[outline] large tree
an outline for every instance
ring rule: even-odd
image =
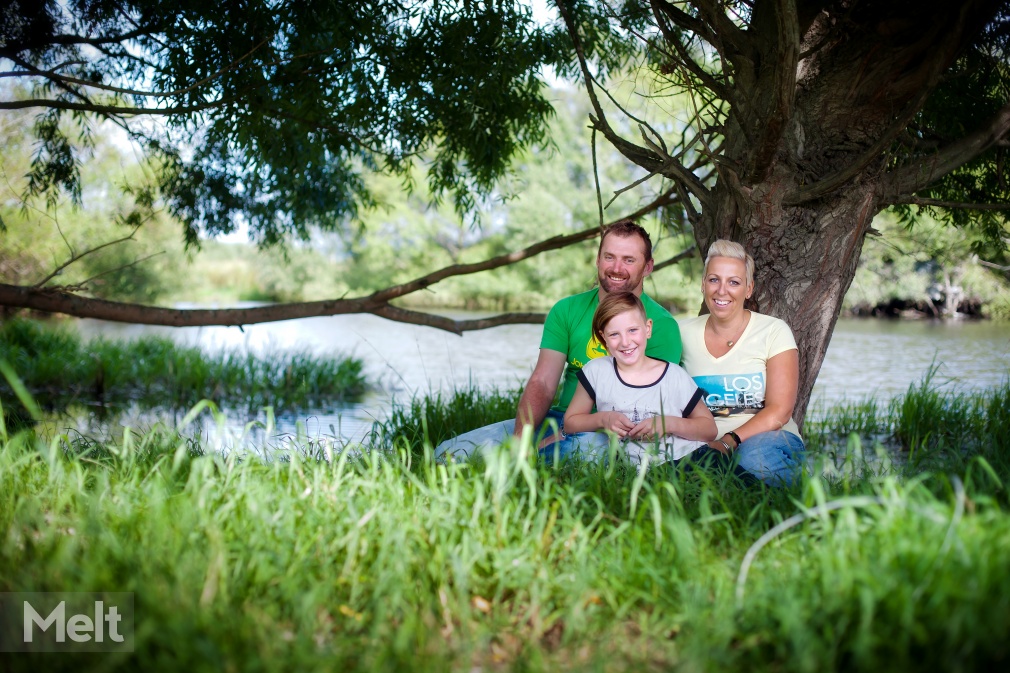
[[[472,213],[522,147],[543,142],[550,111],[540,78],[545,64],[584,78],[594,109],[592,128],[662,185],[637,215],[663,207],[689,220],[701,250],[718,236],[739,240],[756,256],[758,269],[754,308],[788,320],[800,344],[801,376],[798,416],[802,416],[874,214],[889,206],[937,209],[957,224],[979,226],[1001,246],[1008,190],[1002,169],[1010,118],[1006,53],[1007,3],[990,0],[912,2],[908,0],[636,0],[620,3],[557,0],[557,21],[537,22],[524,2],[382,0],[350,6],[334,0],[198,2],[155,0],[75,0],[29,3],[18,0],[0,14],[0,52],[8,85],[0,110],[36,109],[39,148],[27,196],[43,196],[62,189],[78,196],[76,170],[87,135],[71,141],[67,117],[108,119],[123,126],[162,166],[153,188],[185,226],[186,237],[229,231],[243,221],[263,244],[345,224],[369,199],[361,175],[373,169],[408,175],[410,162],[423,156],[433,193],[451,196],[462,213]],[[488,269],[595,235],[588,230],[481,263],[454,266],[365,297],[244,311],[184,312],[103,302],[54,289],[0,286],[0,305],[161,324],[240,324],[269,319],[363,311],[414,322],[422,319],[388,302],[451,275]],[[648,97],[687,92],[694,108],[687,118],[634,118],[606,88],[608,75],[640,65],[652,67]],[[423,318],[446,329],[468,329],[535,316],[514,315],[480,323]],[[153,194],[141,193],[140,206],[154,202]],[[159,123],[129,123],[139,117]]]
[[[597,10],[566,0],[557,2],[574,42],[596,112],[592,125],[632,162],[675,183],[702,251],[717,237],[741,241],[758,263],[753,308],[786,319],[798,338],[801,373],[797,414],[802,418],[874,215],[889,206],[940,208],[952,223],[979,225],[997,246],[1005,243],[1009,188],[1004,170],[1010,115],[1007,3],[992,0],[934,1],[883,0],[712,0],[632,2],[607,16],[619,34],[636,35],[646,46],[663,84],[692,92],[697,108],[690,124],[697,132],[666,139],[651,126],[639,124],[640,136],[623,135],[607,118],[590,65],[599,46],[583,44],[585,16]],[[712,170],[707,181],[684,164],[698,156]]]

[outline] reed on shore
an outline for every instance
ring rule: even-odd
[[[288,351],[258,355],[235,349],[207,353],[199,348],[179,345],[164,337],[146,336],[129,341],[101,338],[84,341],[75,330],[45,325],[35,321],[14,319],[0,323],[0,359],[11,367],[37,402],[45,409],[63,410],[78,404],[116,408],[135,403],[144,408],[187,410],[206,398],[220,407],[251,412],[271,405],[276,413],[360,399],[366,390],[362,359],[344,356],[323,356],[308,352]],[[0,398],[9,414],[19,408],[9,382],[0,376]]]
[[[441,432],[483,403],[481,397],[427,399],[402,410],[395,427],[418,429],[412,434],[385,428],[380,447],[347,447],[325,442],[263,460],[248,455],[209,453],[165,426],[94,445],[63,434],[49,438],[0,428],[0,591],[114,591],[135,593],[134,652],[102,655],[3,655],[6,670],[235,670],[698,670],[702,671],[975,670],[1005,661],[1010,652],[1010,522],[1006,485],[1010,470],[1006,447],[983,437],[966,443],[961,426],[1005,433],[1010,385],[996,391],[974,394],[912,389],[883,421],[871,418],[869,402],[806,428],[818,468],[788,489],[744,489],[730,477],[698,471],[682,473],[657,465],[638,472],[614,453],[605,462],[537,463],[528,442],[509,445],[473,463],[439,465],[431,457],[432,421],[441,412]],[[904,460],[882,464],[874,459],[874,442],[864,432],[908,443]],[[845,432],[840,456],[827,456],[826,441]]]

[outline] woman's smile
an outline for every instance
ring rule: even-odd
[[[727,257],[714,257],[709,262],[703,282],[703,292],[707,306],[712,314],[727,317],[743,311],[745,302],[752,289],[746,282],[746,269],[744,261]]]

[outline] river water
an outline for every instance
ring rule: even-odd
[[[235,327],[165,328],[82,320],[77,323],[82,335],[133,338],[146,334],[160,334],[203,349],[240,348],[262,354],[287,349],[308,350],[319,354],[352,355],[364,360],[366,377],[377,387],[360,403],[332,409],[313,410],[276,419],[276,431],[281,438],[300,432],[311,437],[330,437],[353,441],[363,435],[375,420],[384,419],[392,403],[436,391],[447,392],[473,384],[483,387],[515,388],[525,382],[537,358],[541,325],[507,325],[458,336],[431,328],[399,323],[368,315],[315,318],[247,326],[242,331]],[[933,365],[939,367],[933,383],[965,390],[991,388],[1010,378],[1010,325],[970,321],[894,321],[874,319],[840,319],[814,388],[811,409],[825,408],[843,400],[858,400],[871,395],[882,401],[904,393],[911,384],[920,382]],[[239,435],[250,418],[229,419],[228,434]]]

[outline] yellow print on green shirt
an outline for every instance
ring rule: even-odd
[[[608,354],[605,346],[599,342],[594,334],[587,345],[586,354],[590,360],[607,356]]]

